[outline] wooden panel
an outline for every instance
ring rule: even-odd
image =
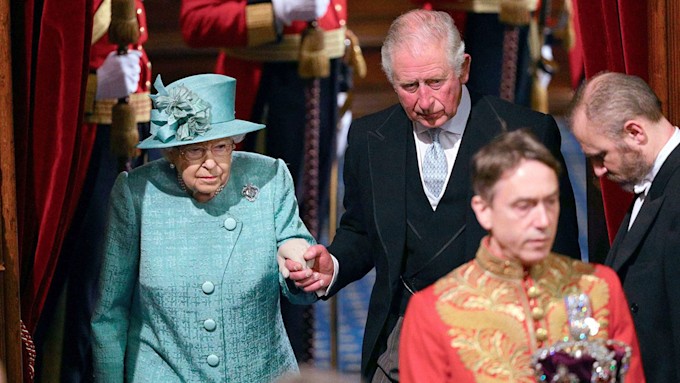
[[[11,66],[9,0],[0,0],[0,208],[1,214],[0,231],[0,317],[0,363],[5,365],[8,382],[22,382],[20,325],[18,236],[17,231],[15,169],[13,131]],[[0,367],[0,374],[4,373]]]
[[[649,77],[649,81],[650,85],[664,104],[664,113],[667,113],[667,106],[668,90],[666,81],[668,74],[666,56],[666,28],[665,11],[666,7],[665,0],[651,1],[648,4],[648,12],[649,16],[648,21],[649,60],[649,66],[650,70]]]
[[[668,95],[666,115],[672,122],[676,124],[680,123],[680,92],[677,91],[680,89],[680,25],[677,20],[680,20],[680,3],[676,0],[666,0],[667,7],[665,20],[668,37],[666,40],[667,44],[667,60],[668,74],[666,80],[667,81]]]
[[[680,17],[680,3],[675,0],[655,0],[648,2],[648,15],[649,66],[650,70],[649,77],[650,84],[663,103],[663,112],[672,123],[678,124],[680,120],[680,95],[677,91],[680,87],[680,26],[677,22]]]

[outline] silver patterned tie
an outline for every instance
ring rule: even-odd
[[[447,173],[447,160],[443,149],[439,140],[441,129],[437,128],[433,129],[429,129],[428,132],[432,140],[432,143],[426,152],[423,163],[423,175],[424,183],[428,190],[435,196],[439,196],[444,186]]]

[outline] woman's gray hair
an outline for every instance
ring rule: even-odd
[[[245,133],[243,134],[238,135],[234,136],[231,136],[232,139],[235,144],[236,144],[240,143],[245,137],[246,135]]]
[[[382,68],[391,84],[394,84],[392,60],[395,52],[399,49],[406,48],[415,56],[421,53],[425,49],[430,48],[433,43],[438,43],[444,50],[451,67],[458,77],[464,62],[465,45],[450,15],[446,12],[415,9],[401,15],[391,24],[381,49]]]

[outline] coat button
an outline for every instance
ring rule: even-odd
[[[634,303],[632,303],[630,307],[631,312],[634,314],[638,312],[639,308],[638,304]]]
[[[214,367],[218,366],[219,362],[219,358],[217,355],[213,354],[209,355],[206,360],[209,366]]]
[[[536,331],[536,339],[541,342],[545,341],[547,338],[547,330],[543,328],[538,328]]]
[[[537,287],[533,286],[531,286],[527,291],[528,296],[533,299],[538,297],[540,294],[540,292]]]
[[[538,307],[534,307],[531,314],[533,319],[536,320],[540,320],[544,318],[545,316],[544,310],[542,308]]]
[[[212,294],[214,291],[215,286],[214,285],[212,282],[208,281],[207,281],[202,284],[202,291],[206,294]]]
[[[208,319],[204,321],[204,327],[207,331],[211,332],[215,330],[216,328],[216,322],[212,319]]]
[[[224,226],[227,230],[231,231],[235,229],[236,227],[236,221],[234,218],[230,217],[224,220]]]

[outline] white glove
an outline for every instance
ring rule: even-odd
[[[306,261],[303,256],[305,252],[310,246],[305,240],[298,238],[294,238],[285,242],[278,248],[277,255],[277,260],[280,271],[284,278],[288,278],[289,272],[285,265],[285,260],[290,259],[302,265],[303,269],[310,268],[314,265],[314,260]]]
[[[330,2],[330,0],[271,0],[277,24],[290,25],[294,20],[308,21],[315,20],[323,16],[326,12]]]
[[[130,50],[127,54],[119,55],[115,51],[110,53],[97,71],[97,79],[96,100],[126,97],[137,89],[141,72],[141,68],[139,63],[142,53],[137,50]]]

